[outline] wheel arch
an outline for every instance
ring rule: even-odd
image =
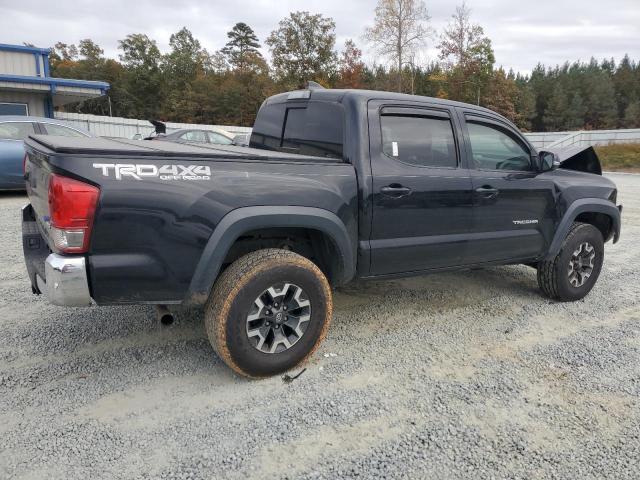
[[[336,255],[337,272],[333,279],[336,284],[345,283],[355,276],[355,249],[351,238],[344,224],[336,214],[320,208],[293,206],[254,206],[235,209],[222,218],[214,230],[205,247],[192,278],[185,302],[189,304],[204,304],[220,272],[230,250],[238,239],[249,232],[265,229],[301,229],[315,232],[330,243]]]
[[[620,210],[613,204],[609,201],[597,198],[586,198],[574,201],[569,207],[563,216],[558,225],[549,249],[545,258],[547,260],[551,259],[557,255],[561,248],[563,241],[570,229],[572,224],[576,221],[592,224],[602,232],[605,243],[612,236],[614,244],[619,240],[621,225]],[[607,228],[604,222],[611,222]]]

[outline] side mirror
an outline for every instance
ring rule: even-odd
[[[552,171],[560,166],[560,160],[557,154],[549,151],[540,151],[538,155],[539,163],[539,168],[541,172]]]

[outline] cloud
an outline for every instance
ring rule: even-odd
[[[161,50],[168,50],[169,36],[184,26],[188,27],[209,51],[215,51],[226,43],[226,32],[238,21],[244,21],[254,28],[262,43],[282,18],[292,11],[303,10],[332,17],[336,23],[337,47],[341,48],[347,38],[352,38],[362,47],[369,62],[379,61],[361,40],[365,26],[373,23],[375,0],[281,0],[277,2],[262,0],[211,1],[205,0],[158,0],[66,1],[50,2],[31,0],[0,0],[0,42],[20,44],[26,42],[45,47],[58,42],[75,43],[84,38],[91,38],[103,47],[107,56],[118,57],[117,41],[132,33],[144,33],[157,40]],[[577,60],[587,60],[591,57],[619,59],[626,53],[640,60],[640,3],[636,0],[582,1],[577,0],[522,2],[510,0],[467,0],[474,21],[482,25],[493,42],[497,64],[514,70],[528,72],[539,62],[550,65]],[[456,2],[442,0],[426,2],[434,26],[439,32],[447,24]],[[433,48],[437,41],[435,37],[419,57],[423,61],[434,59],[438,52]]]

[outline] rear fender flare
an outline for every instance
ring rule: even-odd
[[[574,201],[569,207],[563,216],[557,228],[545,260],[550,260],[558,254],[572,224],[578,216],[583,213],[601,213],[609,216],[612,220],[613,236],[613,242],[615,243],[619,240],[621,225],[621,219],[620,210],[613,204],[607,200],[596,198],[586,198]]]
[[[355,252],[352,241],[344,224],[337,215],[329,211],[313,207],[287,206],[253,206],[235,209],[223,217],[214,230],[206,245],[193,275],[185,303],[190,304],[201,304],[205,303],[231,246],[243,233],[262,228],[286,227],[307,228],[319,231],[331,238],[341,257],[341,274],[338,283],[342,284],[348,282],[355,274]]]

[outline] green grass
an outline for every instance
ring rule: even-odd
[[[623,170],[640,172],[640,142],[633,144],[616,144],[605,146],[598,146],[594,147],[602,165],[603,170],[614,171],[619,170]]]

